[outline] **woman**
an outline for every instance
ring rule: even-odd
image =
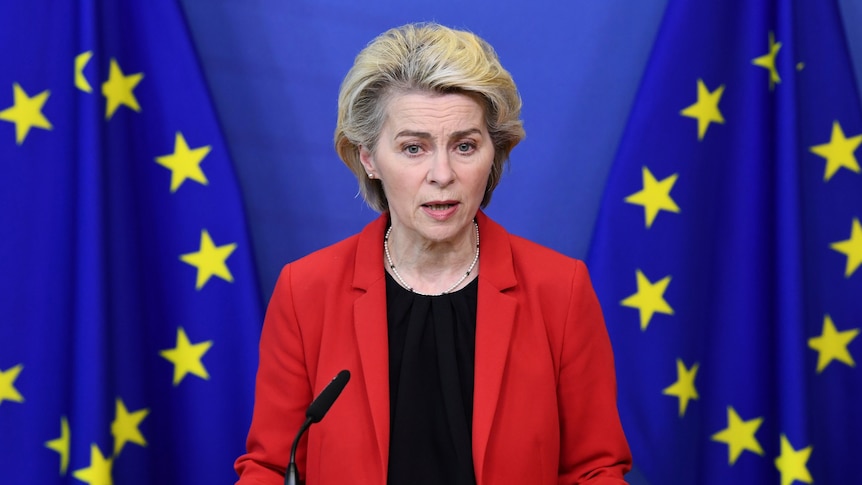
[[[433,24],[411,24],[383,33],[359,54],[341,87],[335,141],[339,155],[358,178],[365,201],[383,214],[359,234],[285,266],[280,276],[268,309],[262,334],[254,414],[245,454],[235,462],[241,483],[282,483],[294,435],[304,421],[307,405],[343,368],[351,371],[351,380],[322,422],[313,425],[295,453],[300,476],[308,485],[345,484],[505,484],[622,483],[632,459],[618,418],[612,352],[600,310],[583,263],[507,233],[481,211],[489,202],[511,150],[524,136],[520,115],[521,100],[509,73],[502,68],[492,47],[474,35]]]

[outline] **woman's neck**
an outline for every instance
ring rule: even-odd
[[[388,230],[384,245],[387,270],[400,284],[417,293],[436,295],[455,291],[471,281],[478,272],[478,229],[474,221],[457,241],[410,241],[395,227]]]

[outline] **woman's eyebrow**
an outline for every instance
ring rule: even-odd
[[[431,138],[431,134],[427,132],[408,130],[402,130],[396,134],[394,138],[407,137],[413,137],[425,139]],[[450,139],[454,139],[476,134],[481,134],[481,130],[477,128],[472,128],[466,130],[456,131],[450,135]]]

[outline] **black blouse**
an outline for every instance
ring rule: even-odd
[[[414,293],[402,287],[387,273],[387,306],[389,341],[390,403],[391,428],[388,475],[388,485],[475,485],[471,440],[476,317],[478,277],[460,290],[447,295],[427,296]]]

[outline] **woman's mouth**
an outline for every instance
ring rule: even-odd
[[[452,207],[455,204],[425,204],[424,207],[426,207],[434,211],[441,211],[446,210]]]

